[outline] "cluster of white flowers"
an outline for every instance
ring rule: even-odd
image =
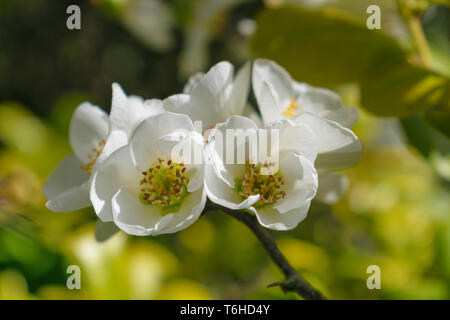
[[[348,185],[345,175],[332,171],[355,164],[359,160],[361,146],[357,136],[349,129],[358,119],[358,109],[351,107],[343,107],[337,94],[327,89],[318,88],[294,81],[284,69],[272,61],[259,59],[244,65],[235,76],[233,66],[227,62],[219,62],[206,73],[192,76],[181,94],[173,95],[164,100],[144,100],[139,97],[126,95],[118,84],[114,84],[111,111],[109,116],[99,107],[84,103],[77,107],[70,124],[70,141],[74,154],[64,159],[50,176],[44,187],[44,193],[48,200],[47,207],[54,211],[72,211],[92,205],[100,220],[133,235],[155,235],[175,232],[186,228],[198,219],[205,207],[207,199],[221,206],[235,210],[245,210],[254,214],[262,226],[276,230],[288,230],[296,227],[306,216],[313,198],[326,203],[334,203],[345,191]],[[276,147],[263,148],[250,138],[239,140],[224,133],[230,129],[241,132],[277,129],[279,140]],[[172,150],[181,144],[185,150],[200,150],[201,157],[210,161],[182,161],[174,158]],[[242,148],[255,151],[248,154],[244,162],[230,163],[223,155],[221,148]],[[265,175],[263,171],[274,164],[252,158],[252,154],[277,152],[277,170]],[[247,101],[251,87],[260,113],[254,111]],[[202,131],[193,125],[195,121],[201,121]],[[219,135],[226,138],[218,144],[215,138]]]

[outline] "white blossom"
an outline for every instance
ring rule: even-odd
[[[48,200],[46,206],[53,211],[71,211],[90,206],[89,189],[92,175],[103,161],[114,151],[127,144],[130,136],[136,126],[144,119],[163,110],[162,102],[157,100],[149,100],[144,102],[142,98],[135,96],[127,97],[118,84],[113,84],[113,95],[110,116],[100,108],[87,102],[83,103],[76,108],[71,120],[69,132],[69,141],[74,153],[63,159],[47,180],[43,189],[44,194]]]
[[[184,162],[177,158],[173,158],[173,149],[180,145],[196,150],[202,154],[203,148],[203,137],[195,131],[191,120],[185,115],[164,112],[148,118],[141,123],[135,131],[129,143],[111,154],[93,176],[90,195],[96,213],[103,222],[113,222],[122,230],[129,234],[142,236],[176,232],[189,226],[198,219],[204,208],[206,200],[206,193],[203,187],[204,167],[202,162],[196,163],[190,159]]]
[[[240,116],[231,116],[225,123],[217,125],[210,134],[208,144],[205,151],[208,160],[205,170],[205,185],[209,199],[222,206],[235,210],[247,210],[255,214],[260,224],[268,228],[278,230],[286,230],[294,228],[306,217],[310,204],[316,193],[318,182],[314,163],[317,153],[317,140],[311,129],[306,125],[283,121],[277,122],[263,128],[258,128],[254,122],[247,118]],[[255,137],[260,137],[261,130],[265,130],[263,134],[271,135],[271,129],[277,130],[279,138],[279,143],[271,143],[270,148],[259,140],[249,138],[253,132]],[[234,148],[233,153],[248,150],[245,154],[245,161],[241,163],[228,163],[225,153],[230,152],[229,148]],[[235,132],[235,136],[226,135],[226,131],[231,129]],[[217,141],[217,137],[223,137],[225,141]],[[272,141],[269,137],[264,141]],[[227,152],[223,152],[223,147]]]
[[[335,203],[348,188],[348,179],[343,175],[332,171],[350,166],[359,161],[361,146],[359,139],[348,127],[352,126],[358,118],[359,114],[357,109],[352,107],[343,107],[337,94],[328,89],[318,88],[294,81],[290,76],[287,71],[273,61],[258,59],[253,63],[252,83],[253,89],[264,124],[283,119],[288,119],[297,124],[306,124],[312,129],[318,140],[318,156],[314,164],[319,174],[319,188],[316,198],[326,203]]]

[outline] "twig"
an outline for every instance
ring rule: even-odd
[[[426,67],[431,68],[433,63],[432,58],[431,52],[425,35],[422,26],[420,18],[421,14],[420,10],[413,8],[409,8],[407,4],[403,1],[397,0],[397,5],[399,8],[401,13],[407,21],[409,29],[411,33],[412,37],[422,63]]]
[[[261,227],[256,218],[256,217],[244,211],[233,210],[219,206],[210,202],[209,201],[208,206],[209,209],[218,209],[224,213],[238,220],[246,225],[254,234],[258,239],[273,261],[283,273],[285,276],[285,280],[268,285],[268,287],[280,286],[284,292],[295,292],[305,299],[314,300],[322,300],[326,299],[318,290],[313,287],[302,277],[298,273],[288,262],[279,249],[276,243],[265,229]]]

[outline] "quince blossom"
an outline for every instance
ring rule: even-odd
[[[317,88],[292,80],[287,71],[273,61],[258,59],[253,63],[252,83],[253,89],[264,124],[283,119],[288,119],[297,124],[306,124],[312,129],[318,140],[318,154],[315,165],[319,175],[319,187],[316,199],[329,204],[336,202],[348,188],[348,181],[345,175],[332,171],[353,165],[360,160],[361,146],[359,139],[348,127],[352,126],[358,118],[359,114],[357,109],[352,107],[343,107],[337,94],[327,89]]]

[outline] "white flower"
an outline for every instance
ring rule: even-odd
[[[127,97],[121,87],[117,83],[113,83],[113,88],[112,105],[110,115],[110,122],[111,124],[110,133],[102,153],[99,160],[101,163],[109,154],[128,143],[133,132],[142,121],[150,116],[158,114],[164,111],[162,100],[154,99],[144,101],[141,97],[132,95]]]
[[[95,165],[95,160],[101,152],[108,136],[109,128],[109,122],[108,115],[101,109],[88,103],[82,103],[75,111],[70,124],[70,143],[74,152],[75,153],[63,159],[44,184],[43,191],[47,199],[46,207],[53,211],[70,211],[80,209],[90,205],[89,196],[89,173]]]
[[[315,87],[293,80],[287,71],[273,61],[262,59],[256,59],[253,64],[252,79],[253,90],[258,101],[261,97],[265,81],[271,87],[276,96],[277,105],[271,106],[259,107],[265,122],[275,121],[281,118],[293,118],[298,114],[305,112],[311,113],[325,119],[337,122],[343,126],[349,128],[359,119],[359,112],[357,108],[353,107],[343,107],[339,97],[335,92],[327,89]]]
[[[272,61],[257,58],[253,65],[252,78],[252,84],[254,92],[264,123],[285,119],[289,119],[297,124],[306,124],[312,129],[318,140],[318,154],[315,165],[319,175],[319,189],[315,198],[329,204],[338,200],[348,187],[348,180],[343,174],[329,172],[335,170],[350,166],[359,161],[361,146],[359,139],[348,127],[352,126],[358,118],[359,114],[357,109],[352,107],[343,107],[337,94],[326,89],[312,87],[292,80],[289,74],[281,67]]]
[[[87,102],[77,107],[71,120],[69,132],[69,140],[74,153],[62,160],[46,181],[43,190],[44,194],[48,200],[46,205],[50,210],[59,212],[77,210],[90,205],[89,194],[89,187],[92,174],[110,153],[127,143],[132,131],[142,120],[151,115],[162,111],[162,101],[152,100],[144,102],[141,98],[134,96],[126,97],[119,84],[113,84],[113,98],[110,117],[100,108]]]
[[[255,123],[249,119],[241,116],[231,116],[225,123],[217,125],[210,134],[208,144],[205,150],[207,161],[205,169],[205,187],[210,200],[222,206],[235,210],[247,209],[255,214],[260,224],[268,228],[278,230],[286,230],[294,228],[306,217],[310,204],[316,193],[318,184],[316,171],[313,164],[317,154],[317,140],[311,129],[307,125],[297,124],[287,121],[281,121],[259,129]],[[245,154],[245,161],[234,161],[234,165],[226,162],[231,150],[230,159],[236,159],[234,155],[243,150],[248,150]],[[279,138],[279,145],[274,138],[270,145],[270,150],[265,150],[272,136],[270,129],[278,130]],[[267,130],[267,144],[263,140],[250,138],[259,136],[262,130]],[[235,136],[231,136],[226,133],[228,129],[234,130]],[[218,137],[223,137],[222,143]],[[263,174],[263,170],[270,171]]]
[[[184,89],[184,93],[173,95],[164,100],[164,108],[168,111],[185,114],[189,115],[193,121],[202,121],[202,131],[210,129],[217,123],[224,122],[231,115],[238,114],[242,114],[247,104],[247,99],[250,81],[250,64],[248,63],[241,68],[235,78],[233,75],[233,66],[228,62],[220,62],[211,68],[206,74],[198,73],[191,77],[188,81]]]
[[[119,228],[129,234],[142,236],[176,232],[189,226],[199,217],[204,208],[206,200],[206,193],[203,187],[204,169],[203,162],[197,163],[189,159],[184,163],[173,157],[173,149],[181,145],[190,149],[192,148],[202,155],[203,147],[203,137],[195,131],[189,116],[165,112],[148,118],[141,123],[135,131],[128,145],[124,146],[113,152],[98,170],[94,173],[90,193],[92,203],[97,214],[103,222],[113,221]]]

